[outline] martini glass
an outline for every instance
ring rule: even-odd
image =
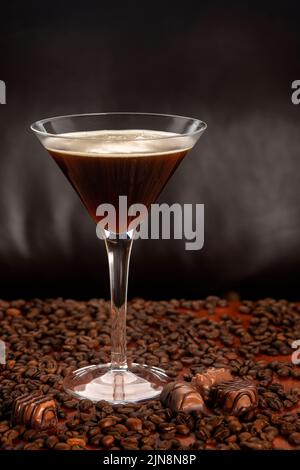
[[[128,364],[126,353],[126,315],[129,260],[134,236],[134,217],[118,218],[119,196],[127,196],[127,206],[134,204],[142,204],[148,208],[155,201],[177,167],[190,149],[194,146],[206,127],[205,123],[196,119],[170,115],[134,113],[100,113],[63,116],[40,120],[30,127],[66,176],[77,193],[94,221],[102,226],[108,258],[111,295],[111,360],[109,364],[87,366],[75,371],[64,380],[64,389],[75,397],[95,401],[105,400],[114,403],[138,402],[157,397],[168,380],[166,373],[160,368],[134,363]],[[96,210],[100,204],[109,204],[116,209],[116,217],[109,220]]]

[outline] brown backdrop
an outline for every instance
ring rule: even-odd
[[[222,293],[230,289],[239,289],[246,296],[269,295],[299,297],[298,284],[300,269],[300,107],[291,103],[291,81],[300,78],[299,47],[299,9],[296,2],[225,2],[202,2],[195,10],[191,5],[172,7],[171,11],[150,3],[112,8],[103,6],[103,2],[88,2],[84,9],[82,2],[50,2],[46,5],[30,2],[12,2],[4,7],[0,28],[1,49],[0,78],[7,83],[7,105],[0,105],[0,296],[63,295],[81,297],[108,295],[107,262],[103,244],[96,238],[95,229],[74,192],[29,130],[30,123],[39,118],[61,114],[103,111],[139,111],[173,113],[196,116],[208,122],[209,129],[182,165],[161,197],[160,201],[205,203],[205,248],[198,252],[186,252],[181,242],[139,241],[134,246],[131,269],[130,296],[164,297],[181,296],[197,297],[210,293]]]

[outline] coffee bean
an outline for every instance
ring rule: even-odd
[[[162,418],[159,416],[155,414],[151,414],[149,417],[149,419],[152,423],[156,424],[160,424],[164,422],[163,418]]]
[[[122,438],[120,441],[120,443],[123,449],[128,450],[137,450],[138,448],[138,442],[136,438],[128,437],[130,438]]]
[[[128,429],[135,431],[139,431],[142,430],[142,422],[140,419],[136,418],[128,418],[126,421],[126,425]]]
[[[253,424],[251,429],[255,432],[255,433],[260,434],[268,423],[268,421],[263,419],[256,419]]]
[[[265,450],[265,443],[262,441],[257,441],[253,442],[247,441],[243,441],[241,442],[241,446],[243,449],[254,450]]]
[[[3,434],[3,438],[8,440],[11,441],[12,441],[18,438],[19,434],[20,433],[16,430],[14,429],[10,429],[4,432],[6,433]]]
[[[266,426],[264,429],[264,433],[266,437],[266,439],[272,442],[277,435],[279,434],[279,430],[277,428],[270,426]]]
[[[25,371],[24,376],[27,377],[33,377],[38,373],[38,369],[35,367],[30,367]]]
[[[80,418],[82,422],[89,422],[92,417],[93,419],[94,415],[89,412],[88,413],[80,412]]]
[[[278,369],[277,370],[277,374],[281,377],[288,377],[290,374],[291,370],[287,367],[282,367]]]
[[[180,424],[176,426],[176,432],[181,435],[185,436],[190,434],[190,430],[189,427],[184,424]]]
[[[291,444],[296,445],[300,445],[300,432],[294,432],[290,434],[288,439]]]
[[[35,430],[31,429],[30,429],[26,431],[25,431],[23,435],[24,439],[30,441],[34,438],[35,435],[36,437],[37,432]]]
[[[94,405],[92,401],[87,399],[82,399],[84,400],[80,400],[79,405],[79,410],[84,412],[88,410],[89,410],[94,407]]]
[[[205,441],[209,439],[211,434],[210,430],[206,427],[204,426],[206,425],[201,425],[195,433],[195,434],[197,438],[202,440]]]
[[[58,437],[54,435],[49,436],[46,440],[46,444],[49,449],[53,449],[54,447],[59,441]]]
[[[101,420],[100,419],[99,425],[100,429],[103,429],[113,426],[115,423],[114,419],[110,418],[105,418]]]
[[[38,448],[42,449],[43,448],[45,443],[45,439],[41,438],[37,438],[39,439],[35,439],[34,442],[35,445],[39,447]]]
[[[20,317],[22,314],[21,310],[20,310],[16,308],[9,308],[6,310],[6,314],[9,316],[14,317]]]
[[[33,451],[39,450],[39,446],[35,443],[28,443],[24,445],[23,449],[26,450],[35,450]]]
[[[295,378],[296,380],[300,380],[300,369],[299,371],[297,370],[293,370],[291,371],[293,378]]]
[[[160,422],[159,426],[158,426],[161,431],[165,433],[167,432],[171,432],[176,431],[176,425],[172,423],[163,423],[165,422],[161,423]]]
[[[76,446],[81,447],[85,447],[86,443],[85,439],[81,438],[70,438],[67,440],[67,444],[72,447]]]
[[[242,441],[247,441],[252,437],[251,433],[247,432],[243,432],[239,434],[239,440]]]
[[[58,437],[59,437],[59,441],[63,443],[66,443],[68,438],[68,432],[64,432],[66,433],[60,433]]]
[[[94,436],[89,439],[89,443],[94,446],[98,447],[101,440],[101,437],[103,437],[99,434]]]
[[[146,420],[145,422],[144,420],[143,427],[146,429],[150,431],[154,431],[156,429],[156,425],[151,421]]]
[[[112,447],[112,446],[114,443],[115,439],[114,437],[110,435],[107,435],[102,438],[101,442],[104,448],[108,448]]]
[[[241,423],[239,421],[236,417],[230,417],[228,420],[228,426],[231,432],[237,433],[241,431],[242,427]]]
[[[245,305],[242,305],[238,307],[238,311],[243,314],[249,314],[251,312],[251,308]]]
[[[77,401],[75,400],[70,399],[66,401],[65,400],[64,406],[69,409],[73,409],[77,408]]]
[[[170,449],[172,446],[172,440],[163,440],[165,441],[160,441],[157,448],[159,450],[170,450]]]
[[[3,433],[9,429],[9,426],[5,424],[1,424],[0,422],[0,433]]]
[[[54,445],[54,450],[58,450],[62,451],[69,450],[71,449],[70,445],[69,445],[66,443],[60,442]]]
[[[283,405],[279,398],[268,398],[266,399],[268,406],[269,404],[270,409],[275,411],[280,410],[283,406]]]
[[[79,424],[80,426],[80,420],[74,416],[70,418],[69,418],[66,423],[67,428],[70,429],[75,429]]]
[[[97,435],[98,434],[100,434],[100,429],[97,427],[92,427],[92,428],[88,430],[88,435],[89,437],[93,437]]]

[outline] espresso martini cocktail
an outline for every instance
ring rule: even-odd
[[[118,199],[120,195],[127,197],[127,203],[128,207],[133,204],[144,204],[147,208],[155,201],[169,179],[190,148],[180,148],[192,144],[187,141],[180,142],[175,139],[169,142],[168,137],[176,137],[173,133],[145,130],[122,130],[120,131],[103,131],[77,132],[61,135],[61,140],[45,142],[47,149],[77,192],[82,200],[92,218],[98,223],[100,217],[96,215],[97,207],[103,203],[113,205],[116,210],[118,209]],[[120,233],[127,231],[127,226],[119,226],[118,216],[116,219],[117,225],[113,231]],[[71,146],[66,140],[71,140]],[[128,218],[128,224],[132,221]],[[55,148],[51,148],[51,143]]]
[[[102,220],[97,213],[98,205],[109,204],[115,208],[117,217],[114,225],[109,224],[109,228],[105,232],[105,242],[108,255],[111,293],[111,314],[112,322],[111,345],[111,360],[109,364],[87,366],[74,372],[65,379],[64,386],[67,391],[78,398],[87,398],[95,401],[106,400],[112,403],[135,402],[153,398],[159,395],[168,378],[163,369],[135,363],[128,364],[126,354],[126,315],[128,270],[134,230],[129,228],[130,218],[120,223],[118,218],[119,196],[127,196],[127,208],[133,204],[142,204],[147,207],[154,203],[164,187],[186,154],[195,144],[206,127],[205,123],[196,119],[169,115],[130,113],[107,113],[64,116],[37,121],[31,128],[56,162],[80,197],[90,215],[96,223]]]

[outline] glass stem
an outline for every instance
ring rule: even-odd
[[[110,281],[111,301],[111,369],[115,371],[127,370],[126,324],[127,298],[128,276],[130,256],[133,240],[133,231],[123,234],[113,234],[109,233],[105,240],[108,257]]]

